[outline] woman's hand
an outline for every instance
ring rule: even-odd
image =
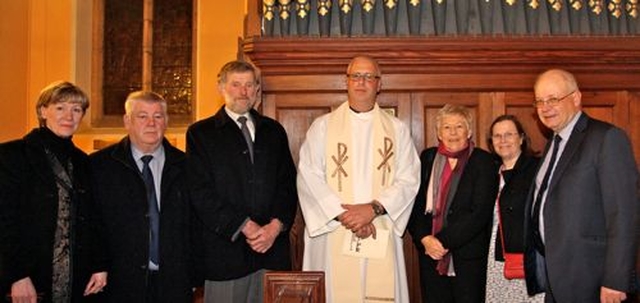
[[[432,259],[436,260],[440,260],[448,253],[448,249],[445,249],[440,241],[435,237],[430,235],[420,239],[425,248],[425,254],[429,255]]]
[[[107,271],[103,272],[94,273],[91,277],[86,287],[84,292],[84,296],[90,295],[91,294],[95,294],[102,291],[105,286],[106,286],[107,282]]]
[[[11,287],[11,295],[12,303],[37,303],[37,294],[34,286],[29,276],[13,283]]]

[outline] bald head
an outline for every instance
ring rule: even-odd
[[[570,73],[564,70],[558,69],[553,69],[544,72],[538,76],[534,86],[535,100],[536,111],[541,122],[556,133],[558,133],[564,129],[581,109],[581,95],[575,77]]]
[[[558,81],[556,82],[562,84],[567,91],[575,91],[578,87],[577,82],[575,78],[572,74],[565,70],[559,69],[550,69],[540,74],[537,78],[534,87],[534,91],[538,87],[541,82]]]
[[[349,64],[347,70],[347,74],[351,73],[354,66],[358,64],[363,64],[361,63],[369,64],[373,67],[376,75],[381,76],[381,70],[379,65],[377,61],[373,58],[369,56],[363,55],[360,55],[353,57]]]

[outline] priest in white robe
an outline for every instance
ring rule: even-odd
[[[326,276],[327,303],[373,302],[409,302],[402,238],[419,185],[420,163],[408,129],[401,121],[383,110],[376,103],[376,97],[381,87],[379,66],[371,57],[357,56],[351,62],[347,70],[348,100],[332,112],[317,119],[311,126],[301,148],[297,184],[301,208],[306,224],[303,269],[324,271]]]

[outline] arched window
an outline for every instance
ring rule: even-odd
[[[110,127],[121,126],[125,99],[130,92],[138,90],[151,90],[161,94],[167,99],[171,126],[186,126],[193,120],[193,98],[194,94],[193,69],[195,65],[193,61],[193,19],[193,0],[100,0],[95,2],[94,11],[94,57],[92,82],[93,100],[92,123],[94,127]]]

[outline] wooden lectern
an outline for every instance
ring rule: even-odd
[[[325,285],[324,272],[318,271],[273,271],[265,273],[264,284],[264,303],[325,303]]]

